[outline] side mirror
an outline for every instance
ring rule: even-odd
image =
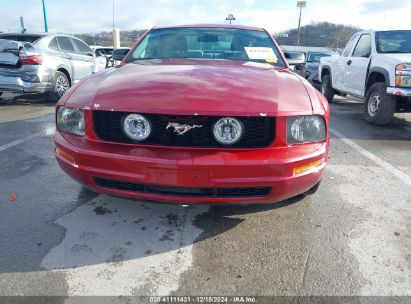
[[[305,54],[300,52],[292,51],[284,51],[284,55],[289,65],[293,66],[298,65],[305,64]]]
[[[113,52],[113,59],[116,61],[122,61],[127,54],[130,50],[130,48],[121,48],[119,49],[115,49]]]

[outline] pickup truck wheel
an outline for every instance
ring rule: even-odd
[[[70,82],[67,76],[63,72],[57,71],[55,75],[55,80],[54,78],[52,92],[50,92],[49,97],[51,100],[57,102],[65,93],[70,87]]]
[[[332,89],[331,79],[330,75],[327,74],[322,77],[321,86],[321,92],[326,98],[328,102],[332,102],[333,98],[334,98],[335,92],[333,88]]]
[[[396,101],[395,96],[392,96],[386,93],[386,84],[382,82],[377,82],[372,85],[367,91],[364,105],[364,109],[365,120],[370,123],[376,125],[386,125],[391,122],[395,112],[396,108]]]

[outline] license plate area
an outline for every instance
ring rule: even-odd
[[[145,176],[145,183],[149,184],[164,185],[176,186],[181,187],[181,186],[194,187],[211,187],[211,175],[210,171],[206,170],[201,170],[197,169],[187,170],[175,168],[166,168],[147,168]]]

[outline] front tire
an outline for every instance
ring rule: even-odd
[[[65,93],[70,87],[70,81],[65,73],[61,72],[62,71],[57,71],[53,82],[53,88],[51,93],[50,91],[49,97],[52,101],[57,102]]]
[[[331,78],[329,74],[327,74],[322,77],[321,86],[321,92],[325,97],[330,104],[334,98],[335,92],[332,86],[331,79]]]
[[[392,120],[395,113],[396,107],[396,100],[395,96],[390,95],[386,93],[386,84],[382,82],[377,82],[370,86],[366,93],[363,111],[364,111],[365,120],[370,123],[376,125],[388,125]]]

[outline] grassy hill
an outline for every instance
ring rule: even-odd
[[[300,46],[328,47],[329,48],[344,48],[353,33],[360,31],[361,29],[357,27],[346,25],[336,24],[325,22],[313,23],[309,25],[301,27],[300,40]],[[293,29],[282,32],[274,33],[274,35],[279,44],[284,45],[296,45],[297,37],[297,29]]]

